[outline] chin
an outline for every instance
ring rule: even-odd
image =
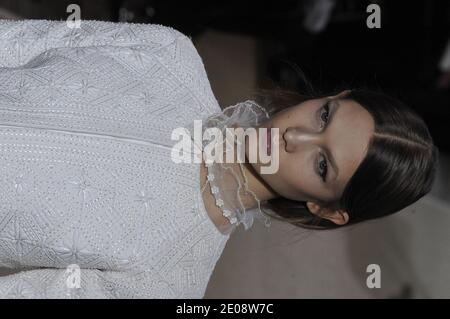
[[[259,177],[265,182],[272,188],[271,182],[276,178],[277,173],[271,174],[261,174],[261,167],[265,166],[268,164],[264,164],[263,166],[259,163],[250,163],[250,164]]]

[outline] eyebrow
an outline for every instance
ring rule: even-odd
[[[331,151],[326,147],[325,146],[325,151],[327,155],[327,157],[330,163],[332,168],[335,172],[335,177],[332,181],[336,180],[339,175],[339,170],[337,165],[336,164],[335,159]],[[328,123],[327,128],[329,124],[333,119],[335,115],[335,113],[340,106],[338,99],[335,99],[334,102],[335,102],[335,106],[332,109]]]

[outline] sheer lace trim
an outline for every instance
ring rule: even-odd
[[[266,227],[270,226],[271,218],[262,212],[263,203],[259,200],[253,191],[249,188],[243,164],[239,163],[239,172],[236,172],[228,163],[218,163],[215,161],[211,163],[206,162],[207,172],[207,176],[205,184],[202,188],[202,193],[208,184],[215,199],[215,204],[221,211],[223,216],[227,218],[229,224],[225,227],[224,232],[229,233],[233,231],[238,225],[243,224],[246,231],[252,226],[255,218],[259,219]],[[215,127],[220,129],[224,137],[224,150],[227,142],[234,143],[234,141],[227,140],[226,128],[235,127],[240,127],[245,128],[257,126],[263,121],[269,118],[268,113],[254,101],[248,100],[226,108],[220,113],[215,114],[208,118],[203,124],[203,132],[208,128]],[[252,209],[246,209],[242,199],[242,195],[252,195],[258,206]],[[203,140],[203,147],[210,143],[210,140]],[[241,174],[243,181],[239,178],[238,174]]]

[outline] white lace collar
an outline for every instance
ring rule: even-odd
[[[260,201],[246,185],[241,185],[240,180],[227,164],[217,163],[215,162],[211,164],[205,164],[208,171],[206,183],[202,189],[204,192],[207,183],[210,186],[211,192],[215,198],[217,206],[221,209],[222,213],[228,220],[229,224],[224,231],[226,234],[232,232],[238,224],[243,224],[246,230],[250,228],[253,224],[254,218],[258,219],[268,228],[271,221],[269,217],[260,210],[265,207],[264,203]],[[269,116],[265,109],[252,100],[248,100],[225,108],[222,112],[214,114],[206,119],[202,124],[203,131],[208,128],[214,127],[219,128],[225,137],[225,128],[240,127],[244,128],[256,126],[269,118]],[[245,209],[239,193],[243,191],[253,195],[259,206],[252,209]],[[210,142],[209,140],[203,140],[203,148]],[[235,184],[230,187],[230,177]],[[243,172],[241,163],[241,174]]]

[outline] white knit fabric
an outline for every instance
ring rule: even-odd
[[[201,59],[189,37],[171,28],[159,25],[130,24],[93,21],[82,21],[80,29],[69,29],[64,21],[29,20],[25,21],[0,20],[0,267],[19,268],[21,272],[0,278],[0,297],[65,298],[203,298],[209,278],[229,236],[220,233],[206,213],[200,192],[200,165],[171,162],[171,131],[177,127],[185,127],[195,119],[202,119],[221,110],[212,91]],[[81,268],[80,289],[69,285],[66,267],[74,263]]]

